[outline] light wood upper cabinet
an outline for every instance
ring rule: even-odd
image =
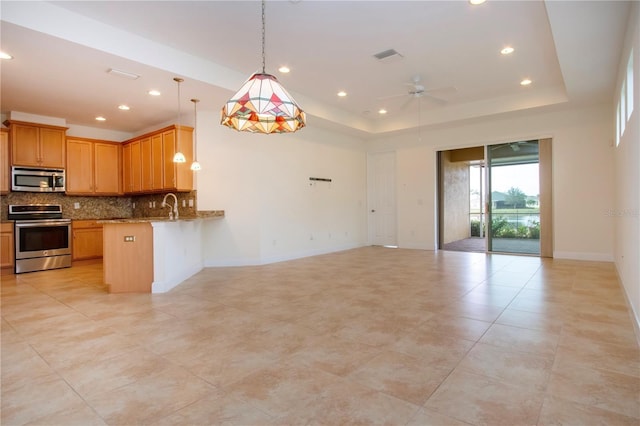
[[[121,165],[120,143],[77,138],[67,138],[67,147],[66,192],[72,195],[117,195],[122,194],[120,169]]]
[[[65,138],[66,128],[62,127],[35,124],[13,121],[6,121],[9,126],[12,161],[13,165],[41,167],[65,168],[66,154],[66,143]]]
[[[147,134],[126,142],[123,148],[123,165],[124,171],[125,193],[144,193],[166,191],[178,191],[185,192],[193,190],[193,172],[189,169],[193,158],[192,138],[193,129],[185,126],[180,127],[180,139],[179,144],[180,150],[185,155],[187,162],[178,164],[173,162],[173,157],[178,147],[178,131],[177,126],[172,126]]]
[[[131,182],[132,192],[136,193],[138,192],[142,192],[142,165],[141,146],[141,142],[142,141],[138,140],[131,143]]]
[[[131,144],[125,144],[122,148],[122,160],[123,170],[122,174],[123,178],[123,189],[125,193],[129,193],[133,192],[132,172],[131,157]]]
[[[94,145],[94,172],[95,194],[122,194],[121,175],[120,166],[121,168],[121,143],[116,143],[96,142]]]
[[[66,192],[69,194],[89,194],[93,193],[93,143],[85,140],[67,139],[67,163],[69,166],[66,170]]]
[[[152,188],[153,176],[152,169],[153,171],[152,162],[152,147],[151,138],[147,137],[140,141],[141,151],[141,187],[142,191],[150,191]]]
[[[152,147],[151,151],[152,175],[152,190],[156,191],[162,189],[164,184],[163,179],[163,139],[162,134],[156,134],[151,137],[151,143]]]
[[[176,125],[173,129],[163,132],[164,170],[164,189],[176,191],[191,191],[193,188],[193,172],[190,168],[193,158],[193,128],[182,126],[178,128]],[[180,150],[186,158],[186,163],[174,163],[173,158],[174,154]]]
[[[9,146],[8,135],[8,131],[4,129],[1,129],[0,134],[0,193],[5,194],[9,192],[10,188],[10,168]]]

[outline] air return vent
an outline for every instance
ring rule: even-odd
[[[394,49],[389,49],[384,51],[383,51],[373,55],[378,60],[386,62],[389,61],[402,58],[403,56]]]

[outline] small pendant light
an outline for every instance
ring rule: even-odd
[[[191,99],[194,105],[194,131],[193,140],[194,148],[193,146],[194,156],[194,160],[190,167],[192,171],[197,171],[201,170],[201,166],[197,159],[197,104],[199,101],[199,99]]]
[[[176,76],[173,80],[177,82],[178,90],[178,120],[176,128],[176,134],[177,132],[176,141],[177,139],[176,146],[176,152],[173,158],[173,162],[178,163],[183,163],[187,161],[184,155],[180,150],[180,136],[181,130],[180,132],[181,119],[180,96],[180,84],[185,80]]]
[[[295,101],[281,85],[274,76],[266,73],[265,68],[265,0],[262,0],[262,72],[253,74],[243,85],[240,90],[225,103],[222,109],[221,124],[236,130],[257,133],[283,133],[294,132],[306,126],[306,118],[305,114]]]

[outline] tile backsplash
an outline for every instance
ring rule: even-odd
[[[123,218],[154,217],[168,216],[169,208],[160,207],[166,193],[158,194],[131,196],[103,196],[97,197],[69,196],[62,194],[50,194],[26,192],[11,192],[0,197],[1,210],[0,215],[0,220],[7,220],[9,204],[62,204],[63,217],[73,219],[100,219]],[[178,199],[178,210],[181,217],[195,216],[197,208],[196,191],[185,193],[175,193]],[[193,207],[189,207],[189,200],[193,201]],[[173,203],[172,196],[169,200]]]

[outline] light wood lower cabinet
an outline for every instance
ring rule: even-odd
[[[72,260],[82,260],[99,258],[103,257],[103,226],[95,221],[91,220],[74,220],[72,223],[72,236],[73,240],[72,251]]]
[[[0,223],[0,267],[5,268],[13,268],[15,255],[14,250],[14,223]]]

